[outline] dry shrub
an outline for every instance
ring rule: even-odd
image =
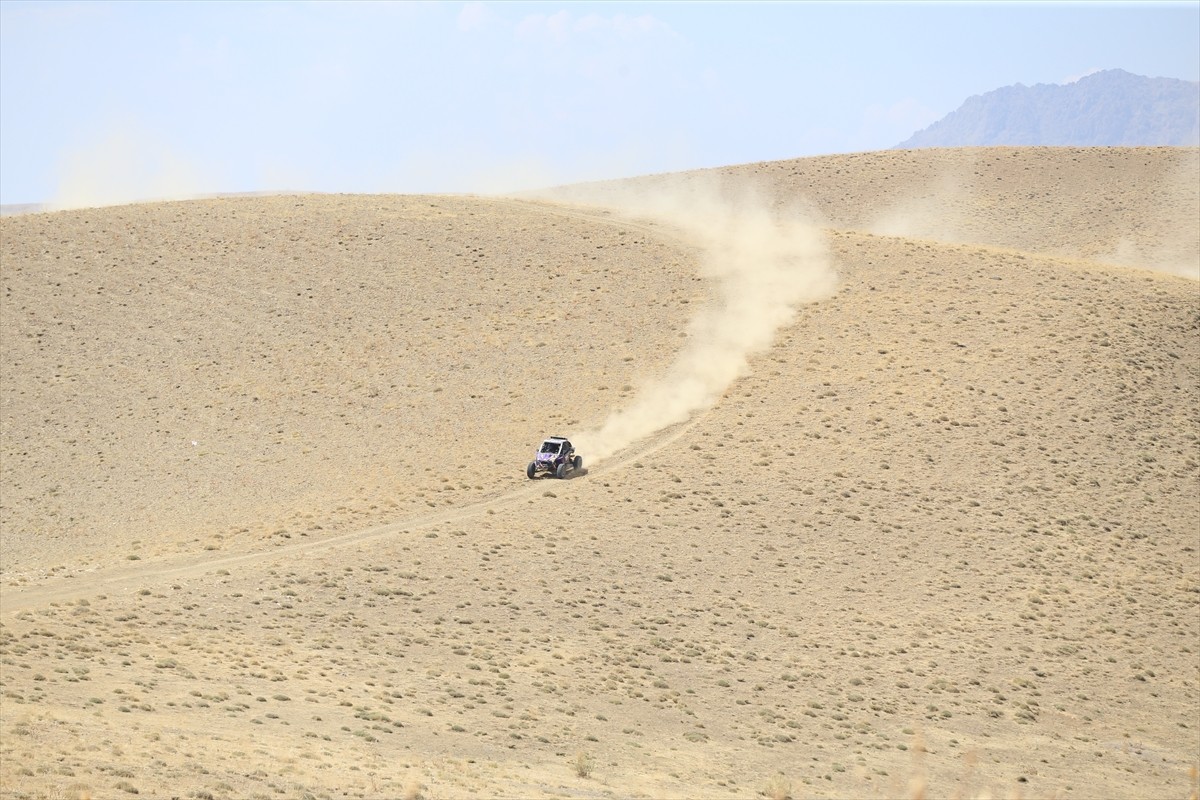
[[[594,768],[594,757],[583,751],[579,751],[574,760],[574,770],[576,775],[581,778],[587,778],[591,776]]]
[[[780,773],[773,776],[766,787],[765,794],[771,800],[793,800],[793,788],[790,780]]]

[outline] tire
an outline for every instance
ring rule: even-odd
[[[530,462],[527,468],[527,477],[531,480],[536,479],[536,466],[534,462]]]
[[[559,464],[556,470],[555,474],[558,479],[565,479],[567,471],[567,466],[566,462],[562,462],[564,463]]]
[[[573,469],[576,471],[581,471],[583,463],[581,456],[576,455],[573,459]]]

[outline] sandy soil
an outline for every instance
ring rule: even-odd
[[[1200,284],[1186,276],[1200,263],[1200,162],[1194,149],[992,149],[870,153],[753,165],[564,190],[542,199],[376,196],[233,198],[5,217],[0,224],[0,797],[80,797],[1182,797],[1196,796],[1200,739]],[[734,379],[569,481],[527,481],[523,470],[541,436],[557,432],[597,444],[613,411],[660,408],[655,393],[680,371],[732,363]],[[740,278],[768,259],[813,278],[803,288]],[[722,222],[694,213],[714,180],[730,190]],[[765,344],[737,336],[786,295]],[[759,247],[808,219],[814,238],[792,249]],[[770,225],[748,238],[737,222],[766,209]],[[617,201],[632,214],[581,204]]]

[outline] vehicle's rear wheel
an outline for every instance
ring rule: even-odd
[[[566,462],[562,462],[564,463],[559,464],[556,470],[556,477],[559,479],[565,479],[566,477],[567,466]]]
[[[527,477],[532,480],[536,477],[536,466],[534,462],[530,462],[527,468]]]

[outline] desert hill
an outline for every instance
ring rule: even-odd
[[[1200,205],[1200,151],[1194,148],[1054,147],[980,147],[941,150],[935,153],[918,150],[873,152],[759,163],[673,175],[649,176],[625,181],[563,188],[560,196],[597,195],[611,190],[619,201],[631,185],[644,190],[705,184],[718,174],[752,186],[777,206],[802,213],[830,227],[894,236],[983,245],[1158,270],[1200,278],[1200,228],[1188,214]]]
[[[1200,290],[1188,274],[1200,256],[1195,149],[1001,148],[855,153],[563,189],[538,198],[314,196],[218,199],[6,217],[0,221],[0,568],[0,796],[625,797],[1185,797],[1196,790],[1200,697]],[[527,481],[523,467],[543,434],[562,433],[606,457],[570,481]],[[660,411],[676,383],[700,386],[688,407],[639,438],[622,442],[621,410]]]

